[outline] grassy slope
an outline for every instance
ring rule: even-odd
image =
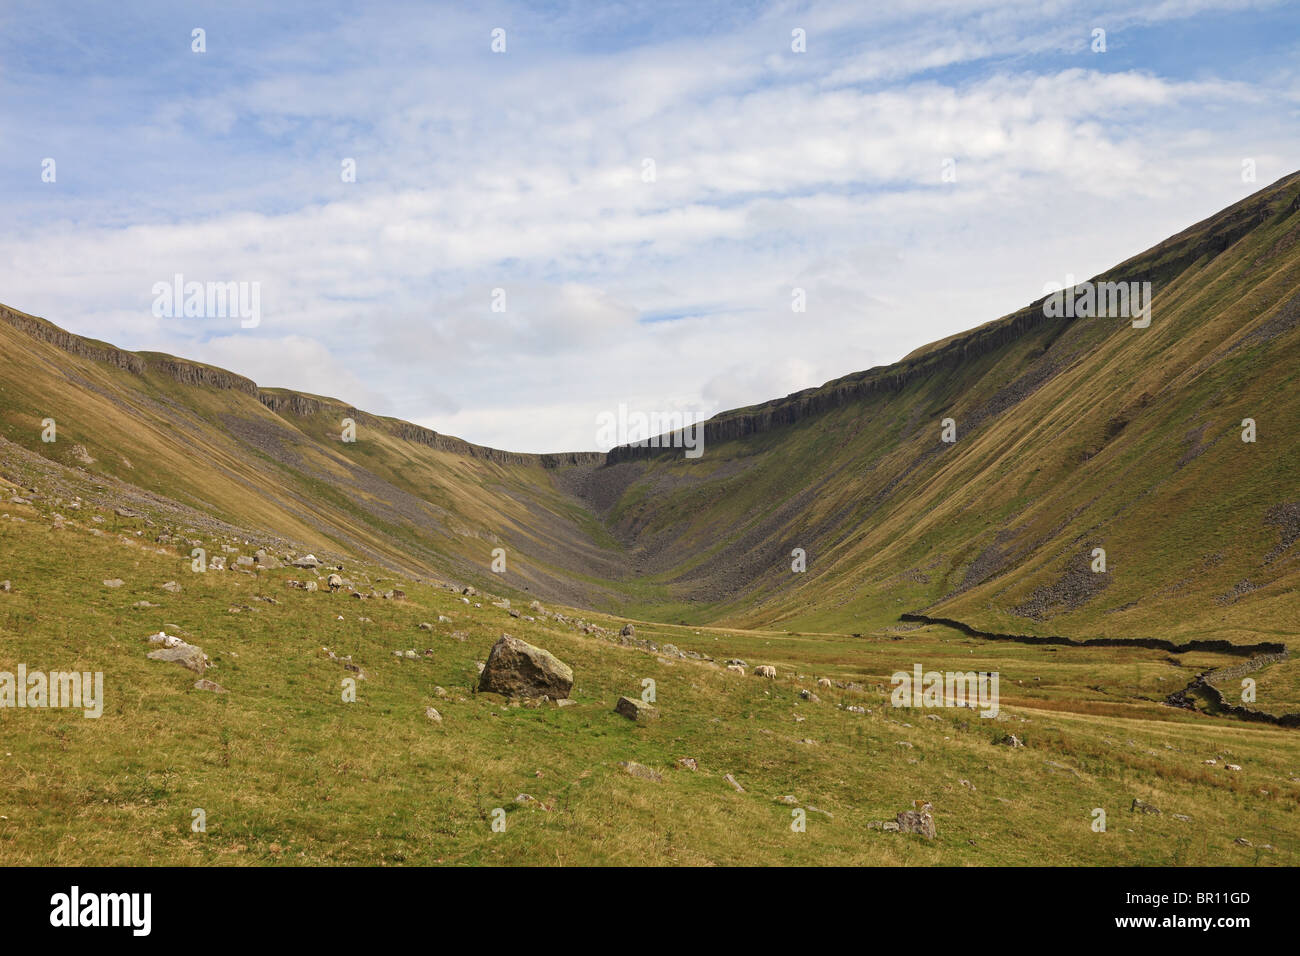
[[[850,636],[642,625],[640,634],[715,656],[776,663],[781,679],[771,682],[611,643],[550,621],[527,622],[376,568],[352,570],[382,587],[405,584],[408,602],[364,601],[285,588],[294,571],[191,573],[187,555],[155,544],[140,521],[96,536],[88,513],[55,530],[48,509],[6,503],[0,523],[0,573],[14,581],[14,593],[0,594],[0,668],[103,670],[108,704],[98,721],[65,711],[0,710],[0,863],[271,864],[368,863],[569,863],[1112,864],[1296,864],[1300,826],[1299,738],[1291,732],[1183,713],[1144,702],[1222,660],[1207,655],[1173,664],[1159,653],[990,646],[935,629]],[[509,707],[500,697],[472,694],[476,666],[503,628],[547,647],[576,668],[575,707]],[[919,658],[934,668],[1001,669],[1004,720],[990,721],[964,711],[893,710],[872,683]],[[226,696],[194,690],[190,671],[146,659],[147,635],[163,627],[204,647]],[[933,843],[867,828],[909,806],[915,798],[934,803],[940,837]],[[611,712],[619,694],[637,695],[646,676],[656,680],[660,721],[638,727]],[[355,704],[341,702],[342,669],[321,647],[351,656],[367,672]],[[864,691],[823,690],[821,703],[799,701],[797,691],[821,675],[864,682]],[[833,816],[809,812],[807,833],[792,833],[786,793]],[[663,782],[634,779],[618,767],[628,759],[663,772]],[[398,660],[392,650],[432,647],[431,659]],[[1129,812],[1134,796],[1158,805],[1160,817]],[[1024,736],[1026,747],[1013,750],[992,741],[1008,731]],[[507,812],[507,831],[493,834],[489,822],[496,806]],[[1108,833],[1089,829],[1096,806],[1108,811]],[[207,833],[189,830],[194,808],[207,811]],[[428,633],[415,627],[441,613],[455,619]],[[674,766],[687,755],[700,761],[698,773]],[[747,789],[736,794],[721,778],[729,772]],[[422,713],[430,704],[445,717],[435,726]],[[166,579],[182,583],[180,595],[159,590]],[[127,582],[116,590],[98,584],[112,575]],[[836,704],[865,705],[868,714],[852,714]],[[520,792],[541,805],[516,804]]]

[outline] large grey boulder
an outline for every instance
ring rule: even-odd
[[[573,670],[548,651],[503,633],[491,650],[481,675],[479,686],[480,691],[496,693],[511,697],[535,697],[548,696],[554,699],[567,698],[573,685]]]
[[[201,675],[207,669],[207,659],[201,648],[182,642],[172,646],[168,646],[149,652],[147,656],[150,659],[177,663]]]

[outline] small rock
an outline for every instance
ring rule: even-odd
[[[630,761],[625,761],[620,763],[627,773],[638,778],[649,780],[656,782],[662,782],[663,776],[656,771],[641,764]]]
[[[686,757],[684,758],[680,758],[677,762],[679,766],[692,771],[698,771],[698,763],[695,758]]]
[[[923,805],[920,809],[900,812],[895,819],[900,832],[908,832],[920,834],[928,839],[934,839],[936,835],[935,823],[928,803]]]
[[[659,715],[657,709],[647,703],[624,696],[619,698],[614,709],[617,713],[635,722],[646,722],[656,719]]]
[[[442,717],[434,707],[430,706],[426,707],[425,714],[426,718],[436,723],[442,723]]]
[[[213,692],[219,694],[224,694],[228,692],[218,684],[205,678],[197,681],[194,685],[195,689]]]
[[[115,578],[113,579],[108,579],[103,581],[103,586],[110,588],[118,588],[124,585],[124,580]]]
[[[1147,803],[1135,797],[1131,806],[1131,812],[1138,812],[1157,815],[1161,814],[1161,811],[1153,805]]]
[[[162,584],[160,588],[171,593],[178,593],[182,591],[182,587],[176,581],[170,581]]]
[[[738,783],[732,774],[728,773],[723,778],[724,782],[731,786],[736,792],[741,793],[745,792],[744,788]]]

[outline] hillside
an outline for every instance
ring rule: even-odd
[[[128,483],[104,494],[138,501],[134,488],[223,522],[321,551],[363,557],[402,571],[654,619],[862,630],[919,611],[1002,632],[1083,637],[1156,635],[1254,642],[1296,636],[1297,538],[1300,534],[1299,391],[1300,347],[1300,180],[1294,174],[1112,269],[1098,280],[1152,282],[1154,322],[1140,330],[1121,318],[1048,318],[1041,299],[1010,315],[916,351],[902,361],[709,420],[702,458],[637,448],[538,456],[499,451],[363,412],[339,400],[268,388],[222,370],[155,353],[129,353],[10,309],[0,310],[0,434],[16,446],[73,469],[64,480]],[[41,420],[58,422],[58,442],[41,442]],[[507,572],[490,574],[491,553],[506,549]],[[1096,547],[1106,550],[1105,574],[1088,569]],[[790,571],[795,547],[807,553],[807,572]],[[1256,421],[1257,442],[1240,441],[1245,418]],[[944,418],[955,421],[957,441],[939,440]],[[356,421],[356,442],[340,440],[344,418]]]

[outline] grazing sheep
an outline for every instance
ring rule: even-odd
[[[746,671],[744,667],[740,665],[736,665],[728,665],[726,669],[729,671],[738,673],[742,675],[746,674]]]
[[[343,585],[343,580],[339,574],[335,573],[331,573],[327,579],[327,583],[331,592],[337,592]]]
[[[817,686],[821,688],[832,688],[832,683],[829,679],[825,678],[819,678],[817,681]]]
[[[776,679],[776,670],[773,666],[767,665],[760,665],[755,667],[753,672],[755,676],[771,679]]]

